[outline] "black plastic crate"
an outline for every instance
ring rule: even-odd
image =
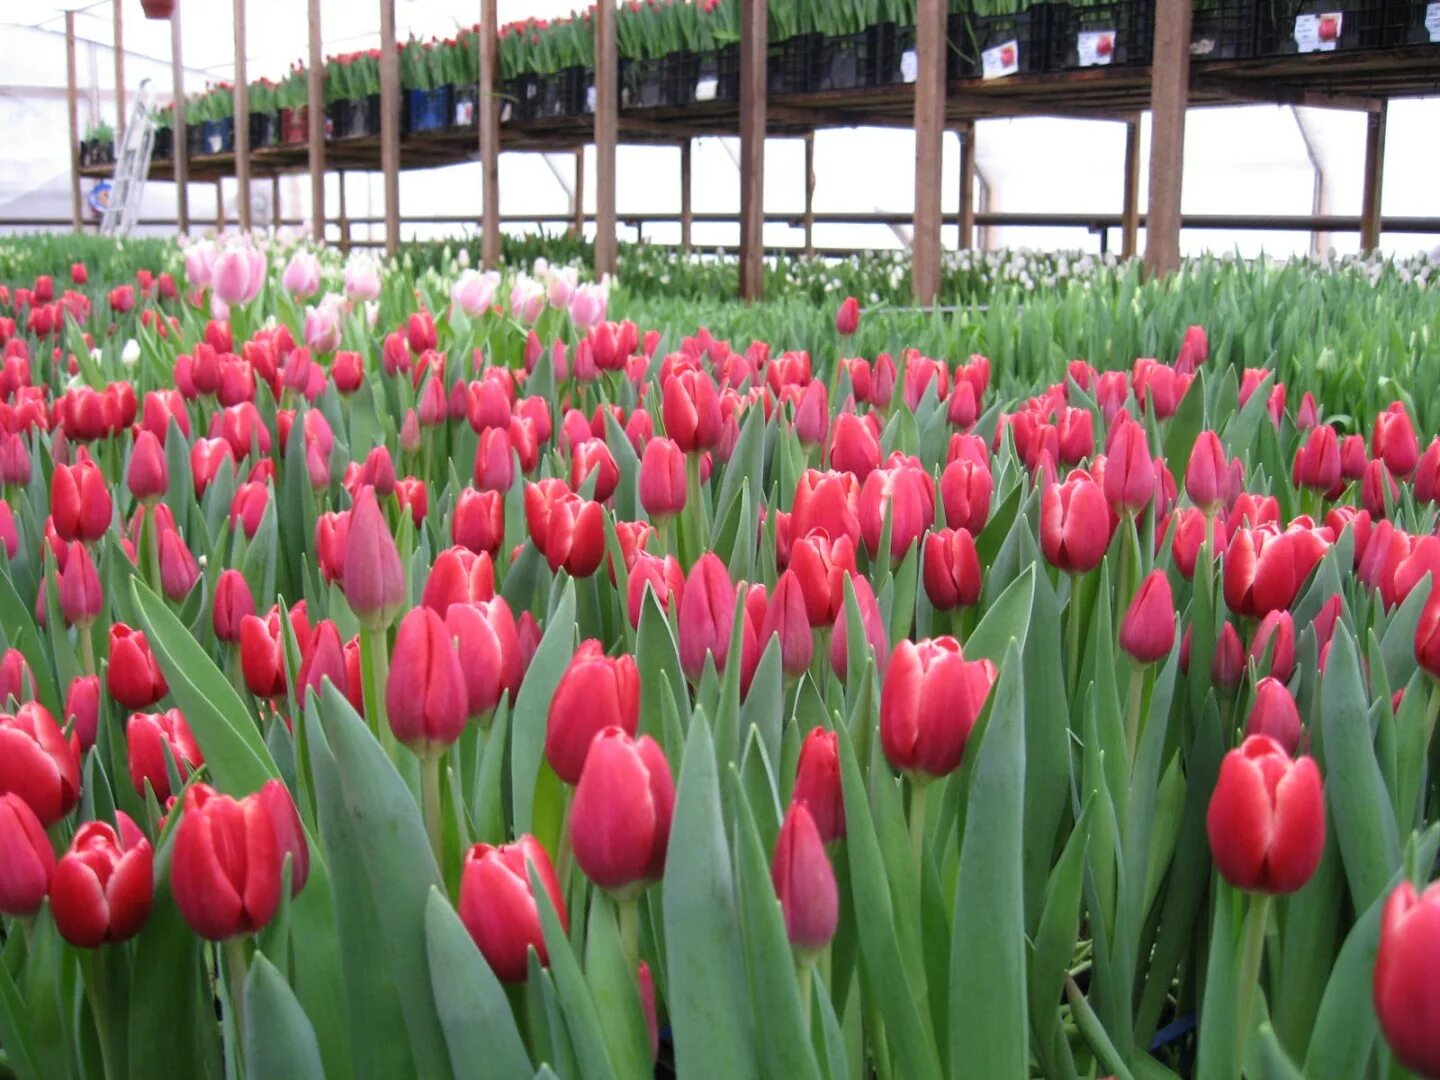
[[[885,86],[916,82],[918,71],[918,59],[915,27],[898,25],[894,23],[881,23],[867,29],[869,40],[869,85]]]
[[[654,108],[665,102],[665,75],[662,58],[649,59],[622,59],[620,63],[620,76],[621,80],[620,103],[622,108]]]
[[[980,73],[980,61],[976,32],[974,24],[976,17],[967,12],[952,12],[947,18],[946,77],[951,80],[978,77]]]
[[[1260,31],[1258,55],[1293,55],[1302,51],[1296,35],[1303,18],[1313,27],[1316,39],[1331,46],[1313,51],[1349,51],[1384,48],[1387,43],[1385,39],[1387,0],[1343,0],[1339,2],[1309,0],[1299,5],[1261,5]]]
[[[1243,0],[1220,0],[1195,9],[1192,16],[1191,49],[1192,59],[1199,61],[1251,58],[1256,54],[1259,37],[1256,6]]]
[[[808,33],[791,37],[780,43],[778,70],[773,66],[769,74],[771,91],[779,93],[809,93],[819,88],[821,58],[825,36],[818,33]]]
[[[1390,0],[1385,9],[1384,20],[1384,38],[1386,46],[1425,45],[1440,45],[1440,0]]]
[[[537,91],[533,99],[534,107],[532,119],[550,119],[581,115],[586,110],[589,73],[584,67],[575,66],[538,76]]]
[[[280,125],[278,113],[271,113],[252,113],[249,118],[249,126],[250,146],[251,150],[273,147],[280,143]]]
[[[1090,66],[1149,65],[1153,51],[1154,19],[1154,0],[1113,0],[1109,2],[1060,7],[1059,36],[1054,38],[1051,55],[1056,69],[1073,69]]]
[[[168,160],[173,157],[174,133],[173,128],[160,128],[155,131],[152,155],[156,160]]]
[[[698,54],[687,50],[674,52],[661,59],[662,90],[661,103],[668,106],[683,106],[691,104],[695,98],[696,87],[699,80],[700,63]]]
[[[868,30],[854,34],[822,38],[814,78],[814,89],[822,91],[831,90],[847,90],[871,85],[874,80],[870,65],[871,36]]]
[[[1015,73],[1024,74],[1049,72],[1060,69],[1064,51],[1062,43],[1068,5],[1056,3],[1038,3],[1018,12],[998,15],[973,17],[970,21],[974,67],[970,75],[983,77],[985,54],[995,49],[1002,50],[1013,44]]]
[[[716,101],[738,102],[740,81],[739,74],[740,53],[738,43],[716,50],[700,52],[681,51],[667,56],[660,63],[660,91],[658,104],[677,106]]]

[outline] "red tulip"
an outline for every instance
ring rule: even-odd
[[[851,578],[861,616],[867,646],[876,660],[878,670],[883,676],[890,654],[888,632],[876,598],[867,577],[858,575]],[[830,655],[832,668],[843,683],[847,677],[848,661],[848,621],[846,609],[842,607],[837,613],[831,639]]]
[[[593,498],[597,502],[606,502],[614,492],[619,482],[619,469],[606,443],[601,439],[589,438],[572,446],[570,477],[572,487],[578,492],[590,477],[594,476]]]
[[[501,493],[465,488],[459,493],[451,520],[451,537],[454,544],[465,547],[478,554],[483,552],[492,556],[498,551],[504,536],[504,502]]]
[[[1282,683],[1287,683],[1295,668],[1295,631],[1293,618],[1289,611],[1275,610],[1266,615],[1261,621],[1252,640],[1248,653],[1249,659],[1254,660],[1261,671],[1266,672]],[[1267,668],[1266,657],[1267,649],[1270,653]]]
[[[1245,653],[1243,645],[1233,624],[1227,622],[1223,624],[1212,658],[1211,671],[1211,679],[1220,689],[1232,692],[1238,688],[1244,676],[1245,670]]]
[[[978,603],[981,589],[981,570],[973,539],[966,529],[945,529],[930,533],[926,538],[923,551],[923,581],[927,596],[936,610],[945,611]]]
[[[825,533],[834,541],[841,537],[848,537],[853,545],[860,540],[859,500],[860,486],[854,477],[847,473],[808,470],[797,482],[791,515],[791,535],[804,536],[818,529]]]
[[[1322,492],[1329,492],[1339,484],[1341,479],[1341,461],[1339,441],[1335,429],[1327,425],[1313,428],[1305,443],[1296,453],[1292,470],[1292,479],[1296,486],[1301,486]]]
[[[393,536],[379,508],[374,489],[367,488],[361,491],[351,512],[345,549],[343,579],[346,598],[359,623],[370,630],[382,630],[388,627],[405,603],[406,593],[405,574]]]
[[[1192,502],[1207,515],[1213,516],[1226,503],[1227,476],[1228,466],[1223,445],[1214,431],[1207,430],[1200,433],[1192,449],[1185,475],[1185,490]]]
[[[1302,730],[1300,716],[1294,699],[1283,683],[1272,677],[1263,677],[1256,684],[1254,701],[1245,726],[1246,736],[1263,735],[1273,740],[1288,754],[1293,755],[1299,745]]]
[[[487,725],[502,696],[508,694],[512,700],[518,692],[522,676],[521,660],[517,626],[510,608],[502,597],[487,601],[451,605],[445,616],[446,631],[455,640],[466,691],[468,716],[480,718],[482,725]]]
[[[1109,546],[1112,532],[1112,517],[1101,486],[1084,474],[1072,477],[1060,485],[1048,485],[1042,493],[1040,527],[1041,545],[1047,561],[1066,573],[1085,573],[1100,565]]]
[[[811,627],[827,627],[833,624],[838,614],[843,611],[845,578],[858,573],[853,542],[843,536],[833,542],[824,532],[816,531],[794,540],[790,547],[788,567],[797,576]]]
[[[1170,585],[1164,571],[1158,569],[1151,572],[1142,583],[1122,621],[1119,637],[1120,646],[1140,665],[1154,663],[1169,655],[1175,639],[1176,612]]]
[[[788,937],[794,949],[803,955],[812,955],[821,951],[831,942],[838,924],[839,903],[837,883],[822,838],[806,805],[793,801],[782,824],[772,864],[772,878],[784,917]]]
[[[44,825],[49,826],[64,817],[78,803],[80,787],[79,769],[74,753],[51,714],[38,701],[21,704],[14,713],[0,713],[0,792],[15,794],[25,801]]]
[[[808,669],[813,653],[813,641],[803,592],[798,579],[793,571],[788,570],[781,574],[769,598],[765,618],[760,628],[758,642],[761,653],[767,648],[771,637],[776,635],[780,637],[782,668],[786,675],[797,678]]]
[[[1322,781],[1314,760],[1308,757],[1293,759],[1275,740],[1263,735],[1250,735],[1239,748],[1225,755],[1207,813],[1207,832],[1217,869],[1233,887],[1250,891],[1278,894],[1294,892],[1310,880],[1324,849],[1325,813]]]
[[[858,300],[851,295],[843,301],[837,311],[835,322],[837,333],[843,336],[852,336],[857,332],[860,318],[860,310]]]
[[[444,620],[429,607],[414,608],[399,622],[386,691],[387,717],[396,739],[422,758],[435,758],[460,737],[469,714],[465,677]]]
[[[149,431],[141,430],[136,438],[126,473],[127,484],[133,497],[143,503],[150,503],[162,497],[168,489],[168,467],[164,450],[159,439]]]
[[[167,762],[167,753],[182,784],[193,770],[204,763],[203,755],[180,710],[171,709],[163,713],[135,713],[130,716],[126,729],[129,771],[133,786],[140,797],[144,799],[147,782],[154,791],[157,800],[162,806],[171,796],[180,793],[171,787]]]
[[[792,797],[793,802],[804,805],[810,813],[823,842],[827,843],[845,836],[845,818],[838,749],[838,735],[817,726],[811,730],[801,745]]]
[[[575,862],[593,883],[625,900],[633,897],[663,874],[675,797],[673,779],[662,749],[648,735],[635,739],[619,727],[600,730],[591,743],[576,790],[569,820]]]
[[[829,457],[830,467],[838,471],[851,473],[861,484],[880,464],[882,455],[879,434],[869,419],[860,417],[850,412],[842,412],[835,420],[830,446]]]
[[[1108,444],[1104,475],[1104,495],[1116,513],[1142,511],[1152,501],[1155,491],[1155,464],[1149,448],[1147,432],[1138,422],[1126,420],[1112,431]]]
[[[728,657],[734,618],[736,590],[725,564],[712,552],[706,552],[697,560],[686,579],[679,610],[679,650],[682,667],[689,680],[698,682],[704,670],[706,654],[713,655],[717,671],[723,671]]]
[[[79,541],[72,541],[67,551],[63,570],[59,575],[58,596],[62,616],[67,625],[76,626],[84,633],[104,611],[104,595],[98,570],[88,548]]]
[[[1440,679],[1440,589],[1434,589],[1427,600],[1422,612],[1415,631],[1415,654],[1417,662],[1432,678]]]
[[[719,398],[713,379],[705,372],[693,369],[685,369],[671,375],[663,384],[662,413],[666,434],[687,454],[713,449],[719,441],[722,427]]]
[[[95,744],[98,728],[100,683],[97,675],[81,675],[72,679],[65,701],[64,716],[71,729],[71,744],[77,761]]]
[[[1402,403],[1394,402],[1383,412],[1376,416],[1372,433],[1371,453],[1375,459],[1382,460],[1391,474],[1400,477],[1408,476],[1414,471],[1420,456],[1418,441],[1411,421]]]
[[[417,355],[436,348],[437,340],[437,333],[433,316],[429,312],[421,311],[410,314],[407,324],[408,343],[412,352]]]
[[[1274,610],[1290,607],[1304,582],[1323,556],[1328,544],[1311,530],[1295,528],[1281,534],[1249,529],[1236,530],[1225,553],[1223,587],[1226,604],[1237,614],[1260,617]]]
[[[573,785],[579,782],[588,751],[596,734],[608,727],[617,727],[630,735],[635,734],[639,718],[639,677],[634,658],[628,655],[613,658],[605,656],[600,642],[592,639],[582,643],[557,685],[550,704],[545,744],[546,758],[555,772],[565,783]]]
[[[203,497],[205,492],[218,475],[221,468],[228,465],[233,473],[236,461],[231,445],[223,439],[199,438],[192,445],[190,454],[191,470],[197,499]]]
[[[681,512],[687,500],[687,485],[685,456],[676,443],[668,438],[655,437],[646,444],[640,465],[639,480],[640,503],[653,521],[663,521]]]
[[[364,378],[363,360],[359,352],[347,351],[337,351],[334,355],[331,366],[331,376],[338,392],[344,396],[349,396],[358,390]]]
[[[948,636],[915,642],[901,641],[894,649],[885,675],[881,701],[881,742],[890,764],[911,776],[935,778],[949,774],[960,765],[968,738],[998,674],[990,660],[965,661],[959,642]]]
[[[16,794],[0,794],[0,913],[12,916],[32,916],[39,910],[48,892],[55,865],[54,852],[43,826],[27,803]]]
[[[1413,491],[1416,499],[1421,502],[1435,503],[1440,500],[1440,437],[1434,438],[1420,458],[1413,479]]]
[[[527,484],[525,494],[525,510],[531,538],[544,555],[552,572],[564,567],[572,577],[583,578],[594,574],[604,556],[604,511],[598,502],[585,500],[569,491],[562,480],[547,480],[537,484]]]
[[[148,841],[122,812],[122,831],[131,833],[124,839],[109,825],[101,821],[89,821],[77,830],[68,853],[58,861],[51,879],[51,910],[59,933],[69,943],[80,948],[94,948],[106,943],[124,942],[139,932],[149,914],[153,895],[153,851]]]
[[[162,590],[168,599],[175,603],[183,603],[199,577],[199,567],[197,561],[167,513],[164,517],[158,517],[156,538]],[[169,511],[163,505],[155,508],[154,512]]]
[[[56,531],[63,540],[81,540],[87,542],[98,540],[110,529],[112,521],[112,505],[110,493],[99,467],[88,459],[73,465],[56,464],[52,478],[51,495],[51,512]]]
[[[441,552],[432,567],[423,591],[421,603],[443,617],[452,604],[489,600],[495,596],[494,567],[489,554],[476,555],[468,549],[456,546]]]
[[[563,928],[568,928],[568,916],[558,880],[547,853],[534,837],[527,834],[510,844],[495,846],[476,844],[466,854],[463,860],[458,915],[498,979],[515,984],[527,978],[529,949],[534,949],[542,966],[549,962],[531,876],[532,869],[544,888]]]
[[[794,431],[803,446],[814,447],[823,444],[828,431],[830,418],[827,389],[824,381],[812,380],[804,389],[795,408]]]
[[[1440,1076],[1440,1013],[1436,988],[1440,985],[1440,883],[1432,883],[1418,896],[1412,882],[1404,880],[1391,893],[1383,910],[1373,978],[1373,1005],[1386,1041],[1398,1061],[1415,1074],[1429,1079]]]
[[[516,470],[514,446],[507,428],[488,428],[481,435],[477,445],[473,476],[476,487],[482,491],[505,492],[513,485]]]
[[[254,615],[256,611],[255,602],[247,581],[240,570],[229,568],[222,572],[217,582],[212,617],[213,627],[218,640],[232,644],[240,642],[241,625],[245,617]]]
[[[988,464],[965,458],[951,460],[942,472],[940,482],[940,494],[947,525],[951,528],[968,530],[972,535],[977,535],[984,527],[988,519],[993,485],[993,480]]]
[[[935,516],[933,480],[916,459],[894,454],[888,465],[871,473],[862,487],[859,503],[859,520],[866,547],[872,559],[877,558],[885,520],[888,514],[891,526],[891,559],[898,562],[934,523]]]

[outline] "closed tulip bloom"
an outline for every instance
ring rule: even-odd
[[[606,502],[614,492],[619,482],[619,469],[608,447],[602,439],[589,438],[572,446],[570,477],[572,487],[578,492],[593,475],[594,479],[593,497],[596,502]]]
[[[131,453],[126,475],[127,485],[133,497],[143,503],[153,502],[165,494],[168,487],[168,467],[163,447],[159,439],[148,430],[140,430]]]
[[[421,757],[430,758],[442,753],[460,736],[469,714],[465,678],[444,620],[429,607],[414,608],[401,620],[392,657],[386,695],[388,720],[396,739]]]
[[[833,624],[838,614],[843,611],[845,578],[858,573],[854,545],[847,536],[833,541],[822,531],[817,530],[793,541],[790,548],[788,566],[798,580],[805,599],[806,612],[812,627],[827,627]]]
[[[958,641],[950,636],[918,641],[901,641],[896,645],[885,673],[881,702],[881,742],[890,764],[915,778],[933,778],[947,775],[961,764],[967,740],[997,676],[995,665],[988,660],[966,661]]]
[[[437,334],[433,316],[429,312],[421,311],[410,314],[407,324],[407,336],[409,347],[418,356],[426,351],[435,349],[437,342]]]
[[[1293,755],[1299,745],[1302,730],[1300,716],[1294,699],[1283,683],[1272,677],[1264,677],[1257,682],[1252,707],[1246,721],[1245,732],[1246,736],[1263,735],[1273,740],[1288,754]]]
[[[168,527],[162,524],[157,533],[158,552],[162,590],[168,599],[176,603],[184,601],[199,578],[199,565],[176,527],[171,523]]]
[[[570,833],[576,863],[593,883],[622,899],[630,899],[663,874],[675,798],[674,786],[669,765],[659,745],[647,735],[635,740],[618,726],[600,730],[591,743],[576,790],[570,816]]]
[[[703,371],[688,369],[673,374],[664,382],[662,398],[662,415],[666,434],[687,454],[713,449],[719,441],[722,425],[719,397],[713,378]]]
[[[1104,494],[1116,513],[1136,513],[1147,507],[1155,495],[1155,465],[1150,450],[1146,431],[1138,422],[1124,421],[1114,430],[1108,444],[1104,476]]]
[[[953,529],[967,529],[974,536],[983,529],[988,519],[993,485],[991,472],[987,464],[966,458],[950,461],[942,472],[940,482],[940,495],[947,525]]]
[[[717,671],[723,671],[729,652],[736,602],[736,591],[724,562],[712,552],[706,552],[696,561],[685,581],[679,612],[679,650],[682,668],[691,682],[698,682],[704,670],[706,654],[713,654]]]
[[[830,446],[829,461],[832,469],[853,474],[862,484],[868,475],[880,466],[882,455],[879,435],[869,421],[851,412],[842,412],[835,420]]]
[[[346,599],[360,624],[373,631],[387,628],[406,601],[405,574],[394,539],[380,509],[373,489],[367,488],[361,491],[351,512],[344,556],[344,587]]]
[[[275,612],[265,618],[249,615],[241,618],[239,642],[242,673],[247,687],[251,693],[260,698],[274,698],[284,694],[287,686],[285,649],[280,618]],[[305,640],[296,641],[303,653],[308,645],[308,632]]]
[[[88,548],[79,541],[72,541],[68,549],[63,570],[59,576],[58,590],[61,613],[67,625],[78,626],[82,631],[88,629],[104,610],[104,595],[98,570]]]
[[[1313,428],[1303,446],[1296,451],[1292,472],[1292,478],[1295,485],[1322,492],[1329,492],[1339,484],[1341,479],[1341,461],[1339,440],[1333,427],[1326,425]]]
[[[192,475],[197,499],[203,497],[205,492],[218,475],[221,469],[227,466],[233,471],[235,467],[235,456],[229,443],[221,438],[199,438],[192,444],[190,455]]]
[[[1279,535],[1261,530],[1238,529],[1226,550],[1224,561],[1223,591],[1227,605],[1237,614],[1261,618],[1273,610],[1290,608],[1304,582],[1323,556],[1328,544],[1311,530],[1296,528]]]
[[[95,744],[98,729],[100,685],[98,675],[82,675],[72,679],[65,702],[64,715],[71,728],[72,746],[78,759]]]
[[[808,447],[818,446],[823,443],[829,428],[830,419],[827,388],[823,381],[813,379],[804,389],[795,410],[794,430],[802,445]]]
[[[811,957],[829,945],[838,925],[839,903],[837,883],[823,840],[805,803],[792,802],[781,827],[772,864],[772,879],[784,918],[788,938],[793,948],[804,957]]]
[[[239,643],[242,623],[245,617],[255,615],[256,609],[254,598],[247,581],[242,572],[233,568],[228,568],[221,573],[216,585],[212,622],[217,639],[230,644]]]
[[[1387,1043],[1398,1061],[1416,1075],[1431,1080],[1440,1076],[1440,994],[1440,901],[1440,883],[1432,883],[1419,895],[1408,879],[1393,889],[1383,909],[1372,985],[1374,1008]]]
[[[65,541],[78,540],[89,542],[99,539],[110,529],[112,518],[112,504],[110,492],[100,469],[92,461],[84,460],[74,465],[56,465],[52,478],[51,493],[51,513],[57,534]]]
[[[1399,489],[1394,476],[1381,460],[1377,458],[1367,464],[1362,480],[1361,493],[1362,504],[1374,519],[1386,518],[1399,499]]]
[[[508,428],[487,428],[481,435],[477,445],[474,469],[474,485],[482,491],[506,492],[513,485],[515,474],[515,458]]]
[[[596,734],[608,727],[617,727],[633,737],[638,725],[640,688],[638,672],[633,656],[606,657],[599,641],[591,639],[582,643],[560,679],[550,703],[545,744],[546,758],[561,781],[573,785],[579,782],[587,754]]]
[[[787,676],[797,678],[807,670],[813,655],[813,641],[802,589],[794,571],[788,570],[781,574],[769,599],[765,618],[760,628],[759,643],[762,654],[774,634],[780,637],[782,669]]]
[[[1154,663],[1168,656],[1175,642],[1176,613],[1170,584],[1164,571],[1158,569],[1151,572],[1141,584],[1122,621],[1119,637],[1121,648],[1140,664]]]
[[[804,805],[810,813],[822,841],[827,843],[845,836],[845,816],[838,750],[838,735],[817,726],[809,732],[801,746],[795,782],[791,797],[794,803]]]
[[[0,793],[14,794],[24,800],[47,828],[68,814],[78,802],[80,789],[80,772],[74,753],[51,714],[38,701],[21,704],[14,713],[0,713]]]
[[[339,393],[344,396],[349,396],[357,391],[364,379],[364,363],[360,353],[342,350],[335,352],[331,367],[331,377]]]
[[[484,552],[492,556],[498,551],[504,536],[504,503],[501,493],[480,491],[466,487],[459,493],[451,519],[451,537],[454,544],[464,547],[478,554]]]
[[[51,909],[59,934],[77,948],[95,948],[102,944],[126,941],[138,933],[148,916],[153,896],[153,850],[148,840],[130,823],[131,838],[124,841],[108,823],[92,820],[78,828],[68,852],[58,861],[51,879]]]
[[[671,555],[661,557],[640,553],[629,570],[627,605],[627,614],[632,627],[638,630],[646,588],[651,589],[664,612],[677,611],[682,595],[686,576],[677,559]]]
[[[1414,650],[1417,663],[1434,679],[1440,679],[1440,589],[1434,589],[1428,598],[1416,627],[1414,642]]]
[[[1227,500],[1228,476],[1228,464],[1224,448],[1217,434],[1210,430],[1205,430],[1197,437],[1188,462],[1184,480],[1186,493],[1194,505],[1208,515],[1214,515],[1222,508]]]
[[[1308,757],[1292,758],[1277,741],[1263,735],[1252,735],[1224,757],[1207,813],[1207,828],[1212,854],[1219,872],[1234,888],[1280,895],[1296,891],[1309,880],[1320,860],[1325,840],[1325,812],[1322,780],[1314,761]]]
[[[875,658],[878,670],[883,676],[890,654],[888,631],[872,587],[867,577],[856,575],[851,580],[860,612],[867,646]],[[831,638],[830,655],[832,668],[843,683],[846,679],[848,667],[848,619],[846,610],[843,606],[837,613]]]
[[[641,504],[652,520],[661,522],[683,511],[687,497],[687,483],[684,454],[673,440],[662,437],[654,437],[646,445],[641,459],[639,478],[639,493]]]
[[[1294,671],[1296,659],[1295,650],[1295,630],[1293,616],[1287,610],[1275,610],[1267,614],[1261,621],[1252,640],[1248,653],[1249,659],[1254,660],[1259,668],[1282,683],[1287,683]],[[1268,671],[1265,658],[1269,651]]]
[[[185,793],[181,819],[176,831],[171,867],[171,886],[176,906],[187,924],[200,936],[213,942],[260,931],[275,916],[281,897],[284,852],[271,811],[256,793],[238,800],[219,793],[205,783],[195,783]]]
[[[129,773],[136,792],[143,800],[147,782],[161,804],[178,792],[171,788],[167,760],[167,753],[182,784],[193,770],[204,763],[203,755],[180,710],[170,709],[163,713],[136,713],[131,715],[126,727]]]
[[[1211,668],[1211,679],[1216,686],[1223,690],[1232,692],[1238,688],[1244,676],[1246,660],[1243,644],[1233,624],[1227,622],[1223,625],[1213,653]]]
[[[1431,503],[1440,502],[1440,437],[1433,439],[1419,459],[1413,478],[1413,492],[1417,501]]]
[[[1089,477],[1081,475],[1070,479],[1059,485],[1049,485],[1043,490],[1040,523],[1041,546],[1047,561],[1066,573],[1083,573],[1095,569],[1103,559],[1112,536],[1112,517],[1101,486]]]
[[[862,536],[872,559],[877,557],[887,513],[891,524],[891,559],[898,563],[912,544],[917,543],[934,521],[935,516],[933,479],[915,459],[892,454],[890,466],[873,471],[863,484],[859,502],[859,515]]]
[[[1396,401],[1383,412],[1376,416],[1372,432],[1371,453],[1375,459],[1382,460],[1390,473],[1395,476],[1406,477],[1414,471],[1420,456],[1419,444],[1411,421],[1402,403]]]
[[[466,693],[468,715],[477,718],[486,726],[503,696],[507,694],[513,699],[518,690],[522,675],[517,626],[510,608],[502,597],[487,601],[451,605],[445,616],[446,631],[455,640]]]
[[[0,913],[11,916],[32,916],[38,911],[48,893],[55,864],[53,848],[43,826],[27,803],[16,794],[0,794]]]
[[[923,551],[923,579],[926,593],[931,603],[937,610],[946,611],[975,604],[979,600],[981,588],[981,570],[973,539],[968,531],[963,529],[945,529],[930,533],[926,538]]]
[[[527,978],[529,949],[534,949],[542,967],[549,963],[537,902],[532,887],[532,867],[563,927],[568,929],[568,915],[559,882],[547,853],[534,837],[527,834],[510,844],[496,846],[477,844],[466,853],[462,867],[458,915],[498,979],[508,983],[522,983]]]
[[[456,546],[441,552],[432,567],[423,590],[421,603],[443,617],[451,605],[488,600],[495,596],[494,563],[488,554],[477,555],[467,548]]]
[[[837,311],[835,322],[837,332],[843,336],[850,336],[856,333],[858,329],[860,314],[859,302],[854,296],[848,296],[841,304]]]

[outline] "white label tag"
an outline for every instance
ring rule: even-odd
[[[510,121],[513,111],[513,103],[507,100],[501,103],[500,112],[500,122],[505,123]]]
[[[982,56],[982,79],[993,79],[1018,73],[1019,50],[1018,41],[1012,40],[983,51]]]
[[[1107,65],[1113,62],[1117,31],[1111,30],[1079,32],[1077,40],[1077,53],[1079,66],[1084,67]]]
[[[1440,42],[1440,2],[1427,4],[1424,25],[1431,42]]]
[[[590,113],[594,113],[596,106],[596,90],[593,85],[586,88],[586,111]]]
[[[695,101],[714,101],[718,91],[718,77],[708,75],[700,78],[697,82],[695,90]]]
[[[474,103],[470,101],[463,101],[456,106],[455,115],[455,122],[457,126],[468,126],[474,121]]]
[[[1297,15],[1293,36],[1299,53],[1306,53],[1320,51],[1334,51],[1341,33],[1343,14],[1338,13],[1308,14]]]
[[[918,77],[918,53],[914,48],[902,52],[900,67],[903,82],[909,84],[916,82]]]

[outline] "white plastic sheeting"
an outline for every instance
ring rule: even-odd
[[[82,133],[97,118],[114,119],[112,0],[66,5],[5,0],[0,6],[0,125],[8,150],[0,159],[0,218],[69,218],[63,9],[76,7]],[[1324,170],[1326,211],[1359,214],[1365,122],[1361,113],[1303,109],[1303,122],[1290,107],[1192,109],[1187,121],[1183,209],[1186,213],[1307,214],[1315,205],[1316,173],[1311,154]],[[995,211],[1118,213],[1121,206],[1124,126],[1098,121],[1021,119],[977,124],[978,165]],[[850,129],[819,132],[816,137],[816,212],[909,212],[913,204],[913,136],[902,130]],[[1382,206],[1387,215],[1440,215],[1440,98],[1391,103]],[[505,154],[500,165],[503,214],[562,214],[568,212],[573,155]],[[250,76],[278,76],[307,51],[305,4],[299,0],[248,0]],[[188,90],[233,75],[231,0],[181,0]],[[679,210],[679,155],[673,148],[622,147],[619,153],[619,214]],[[475,216],[480,212],[478,165],[402,173],[402,211]],[[694,210],[733,213],[739,207],[735,140],[697,140],[692,165]],[[126,83],[150,76],[163,98],[170,91],[169,24],[144,19],[138,0],[125,0]],[[327,53],[370,47],[378,42],[378,6],[361,0],[325,0],[321,7]],[[1311,234],[1188,230],[1181,235],[1184,251],[1298,254],[1310,250]],[[803,151],[801,141],[773,139],[767,146],[766,211],[798,214],[803,206]],[[398,35],[445,36],[478,18],[479,0],[397,0]],[[1084,230],[1010,227],[985,230],[989,246],[1098,249],[1100,239]],[[816,226],[815,241],[820,247],[896,247],[905,231],[879,226]],[[347,209],[351,216],[381,216],[383,204],[378,175],[347,175]],[[574,0],[499,0],[500,21],[565,14]],[[944,211],[952,219],[958,204],[958,142],[946,136]],[[281,184],[284,216],[308,216],[308,183],[296,178]],[[1403,253],[1436,248],[1440,236],[1390,234],[1383,237],[1385,251]],[[145,216],[173,217],[173,186],[155,183],[146,193]],[[201,223],[215,219],[215,186],[197,183],[191,191],[192,218]],[[697,246],[737,242],[737,226],[696,224]],[[270,221],[272,188],[264,181],[251,191],[256,221]],[[800,232],[777,222],[766,227],[766,243],[800,244]],[[1334,233],[1327,242],[1341,253],[1357,249],[1356,233]],[[660,242],[678,240],[678,225],[654,225],[645,234]],[[459,226],[407,226],[409,235],[433,236],[460,231]],[[593,208],[594,168],[586,166],[586,206]],[[234,184],[226,184],[227,219],[234,222]],[[335,216],[337,179],[329,178],[329,215]],[[1142,162],[1148,153],[1148,117],[1142,126]]]

